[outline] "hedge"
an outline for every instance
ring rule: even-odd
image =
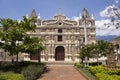
[[[44,67],[45,66],[35,65],[29,65],[29,66],[24,68],[21,73],[22,74],[24,75],[25,79],[26,80],[35,80],[43,73]]]
[[[0,76],[0,80],[25,80],[23,75],[21,74],[19,74],[11,72],[7,72],[5,73],[1,73]]]
[[[105,67],[101,66],[91,66],[90,65],[89,70],[94,76],[95,74],[96,79],[99,80],[120,80],[120,69],[112,70],[106,69]]]

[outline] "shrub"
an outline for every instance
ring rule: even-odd
[[[88,66],[93,66],[102,65],[102,62],[93,62],[88,64],[90,65]]]
[[[31,65],[38,65],[45,66],[45,63],[39,63],[41,64],[34,62],[25,61],[16,63],[13,64],[9,62],[6,62],[4,65],[0,66],[0,70],[4,72],[8,72],[11,71],[17,73],[21,73],[21,72],[23,68],[28,66]]]
[[[113,70],[105,69],[105,67],[101,66],[91,66],[90,65],[89,70],[92,74],[96,76],[97,80],[120,80],[120,69]]]
[[[34,80],[42,74],[44,67],[39,65],[29,65],[29,66],[24,68],[21,73],[24,75],[25,79],[26,80]]]
[[[84,64],[75,63],[75,66],[78,68],[83,68],[84,66]]]
[[[102,66],[96,66],[92,67],[94,66],[89,66],[89,69],[92,74],[100,73],[105,71],[105,68]]]
[[[112,75],[112,76],[108,74],[102,73],[96,73],[95,75],[98,80],[120,80],[120,76],[116,75]]]
[[[120,75],[120,69],[117,69],[113,70],[107,70],[107,73],[111,75]]]
[[[25,80],[23,75],[22,74],[18,74],[10,72],[6,72],[8,73],[1,73],[0,76],[0,80]]]

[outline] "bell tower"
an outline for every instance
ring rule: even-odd
[[[94,15],[90,16],[87,9],[85,8],[84,7],[82,15],[80,17],[79,22],[79,26],[83,27],[84,29],[84,33],[83,42],[86,46],[86,44],[95,43],[96,41],[95,42],[96,38],[96,35],[93,34],[97,33],[95,31],[95,21],[93,16]]]

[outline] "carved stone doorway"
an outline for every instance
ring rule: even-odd
[[[58,61],[64,61],[65,57],[65,50],[63,46],[58,46],[57,48],[56,46],[55,53],[55,60]]]

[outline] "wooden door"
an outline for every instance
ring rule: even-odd
[[[58,46],[55,51],[55,60],[58,61],[63,61],[65,57],[65,54],[64,47],[60,46]]]

